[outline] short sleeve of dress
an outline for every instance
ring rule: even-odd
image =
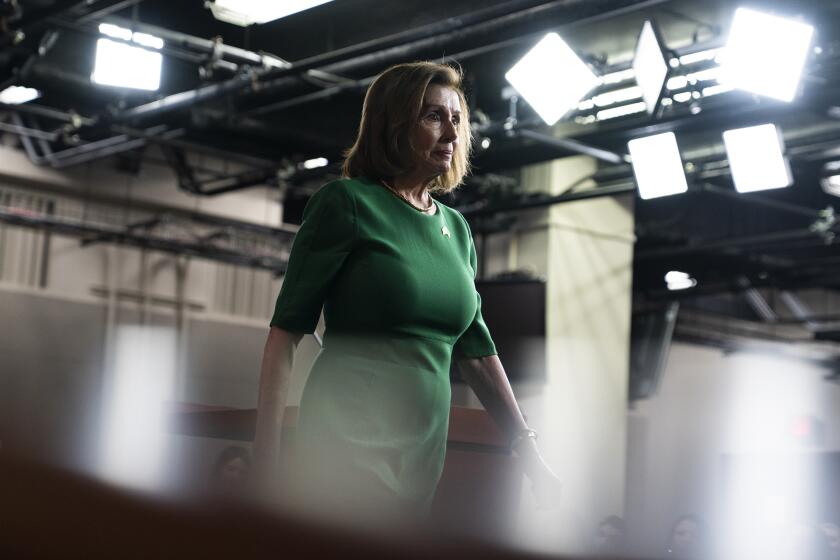
[[[313,195],[305,207],[301,226],[293,242],[286,272],[270,324],[292,332],[309,333],[314,332],[326,297],[333,279],[352,250],[357,237],[357,229],[355,203],[345,184],[339,180],[326,185]]]
[[[476,358],[498,354],[497,350],[481,313],[481,297],[475,290],[476,304],[476,311],[473,320],[467,329],[455,343],[454,352],[455,357],[459,359]],[[477,258],[474,243],[470,233],[470,264],[473,271],[477,271]],[[470,229],[467,224],[467,232]]]

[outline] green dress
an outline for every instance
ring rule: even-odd
[[[437,211],[433,216],[418,211],[376,181],[365,179],[343,179],[327,184],[310,199],[294,243],[271,325],[293,332],[313,333],[323,306],[325,321],[324,345],[311,369],[300,404],[296,437],[309,500],[350,504],[353,510],[367,505],[378,512],[428,510],[443,467],[450,406],[449,366],[452,358],[475,358],[497,353],[480,311],[480,298],[475,288],[476,254],[468,224],[460,213],[436,201]]]

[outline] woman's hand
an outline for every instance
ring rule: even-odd
[[[539,451],[536,441],[532,438],[526,438],[515,449],[525,473],[530,480],[533,494],[540,509],[553,509],[559,507],[562,494],[562,482],[545,461]]]

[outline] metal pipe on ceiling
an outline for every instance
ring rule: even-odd
[[[53,152],[47,141],[54,141],[56,138],[49,138],[49,133],[43,133],[42,137],[36,137],[41,148],[42,155],[38,154],[30,138],[31,134],[21,135],[21,141],[31,162],[40,166],[48,165],[53,168],[60,169],[131,150],[139,148],[146,144],[147,138],[133,139],[127,135],[119,135],[87,143],[60,151]],[[159,135],[162,139],[174,138],[183,134],[184,129],[172,130],[168,131],[165,125],[149,128],[145,133],[152,137]],[[11,117],[15,122],[16,128],[24,128],[22,118],[16,113],[12,113]],[[26,129],[36,131],[38,129]]]
[[[367,87],[377,76],[370,76],[363,79],[331,87],[321,91],[301,95],[296,97],[249,109],[241,113],[250,115],[260,115],[327,98],[351,89]],[[545,33],[545,29],[541,31],[502,41],[495,41],[489,44],[447,55],[446,59],[460,61],[529,41],[535,40]],[[609,17],[616,17],[623,14],[643,8],[635,5],[606,14]],[[573,25],[580,25],[597,22],[602,19],[599,14],[575,21]],[[523,121],[518,124],[529,127],[541,125],[543,121],[538,117],[527,122]],[[497,128],[482,129],[487,135],[500,131],[504,123],[499,123]],[[675,50],[678,55],[695,51],[697,46]],[[671,0],[654,0],[649,4],[658,4]],[[629,68],[629,63],[618,65],[621,70]],[[624,87],[616,83],[615,88]],[[559,26],[560,30],[566,26]]]
[[[124,39],[112,36],[103,36],[96,26],[88,25],[72,21],[58,19],[53,22],[55,26],[99,38],[105,38],[113,42],[124,44],[137,48],[151,52],[159,53],[164,56],[182,60],[189,63],[196,64],[201,64],[205,62],[205,58],[200,55],[178,49],[165,45],[160,48],[151,47],[139,44],[129,39]],[[231,64],[227,69],[232,72],[236,71],[237,67]]]
[[[821,210],[813,209],[799,205],[789,203],[775,200],[765,196],[751,194],[746,196],[733,190],[722,188],[720,186],[704,181],[701,185],[702,191],[735,199],[745,204],[757,204],[778,210],[809,218],[815,220],[820,218]]]
[[[176,147],[225,159],[259,167],[266,167],[275,163],[271,160],[261,158],[193,142],[173,137],[166,137],[156,136],[142,130],[120,125],[112,125],[111,130],[116,133],[138,138],[144,138],[152,143]],[[97,124],[97,119],[81,116],[75,113],[62,111],[47,107],[29,104],[13,105],[0,104],[0,108],[7,109],[15,113],[25,113],[64,122],[74,127],[81,126],[93,126]],[[59,136],[57,132],[50,133],[44,132],[47,134]]]
[[[209,54],[218,52],[222,56],[227,58],[236,63],[263,66],[267,57],[278,60],[283,60],[268,53],[263,54],[241,48],[216,41],[199,37],[153,25],[118,17],[108,17],[107,22],[126,28],[156,36],[167,42],[194,49]]]
[[[431,36],[446,34],[489,19],[518,10],[525,6],[533,7],[534,1],[513,0],[498,6],[492,7],[406,31],[310,57],[281,68],[267,69],[261,79],[279,78],[285,75],[296,75],[323,65],[334,64],[341,61],[346,62],[380,49],[391,47],[409,41],[427,40]],[[211,53],[217,47],[221,53],[251,64],[263,64],[263,55],[226,45],[218,46],[215,42],[152,26],[141,24],[136,27],[169,40],[181,42]],[[121,117],[129,119],[175,109],[184,104],[186,99],[175,94],[165,103],[152,103],[136,107],[125,112]],[[230,90],[206,86],[193,91],[197,99],[206,99],[210,96],[222,95]],[[234,89],[245,87],[239,81],[233,79],[229,81]],[[547,3],[553,5],[565,3],[570,0],[556,0]],[[116,22],[124,21],[119,19],[112,19]]]
[[[540,197],[534,200],[526,200],[502,205],[471,209],[460,210],[466,218],[471,218],[507,212],[527,210],[545,207],[557,204],[607,196],[616,196],[635,192],[635,184],[620,183],[615,185],[601,186],[579,192],[567,193],[561,195]]]
[[[5,123],[0,123],[0,131],[7,132],[20,136],[25,136],[31,138],[43,139],[52,142],[57,140],[59,136],[57,132],[48,132],[28,127],[21,125]]]
[[[452,32],[488,20],[547,3],[531,0],[512,0],[504,3],[418,27],[367,41],[313,56],[295,63],[297,65],[302,64],[325,65],[352,58],[397,45],[436,35]],[[558,4],[558,2],[548,2],[552,4]]]
[[[618,164],[626,163],[625,156],[589,145],[569,138],[557,137],[547,134],[523,128],[513,128],[510,132],[514,135],[533,140],[538,142],[595,158],[609,163]]]
[[[217,247],[204,243],[174,240],[161,237],[135,233],[125,228],[110,227],[102,224],[93,225],[76,220],[63,219],[46,215],[34,216],[29,211],[23,212],[0,208],[0,222],[7,224],[44,230],[82,238],[93,236],[96,241],[114,243],[155,250],[172,254],[184,255],[268,270],[280,275],[285,272],[287,261],[273,255],[253,255]]]
[[[92,2],[88,0],[57,0],[50,5],[39,9],[26,10],[22,13],[21,17],[16,23],[16,29],[25,33],[30,29],[36,26],[44,25],[51,18],[62,15],[82,7],[89,6]]]
[[[78,23],[85,23],[98,20],[111,14],[136,5],[141,3],[144,0],[120,0],[113,4],[93,11],[92,11],[77,19]]]
[[[677,247],[668,247],[642,250],[635,253],[634,260],[649,260],[679,256],[685,256],[731,248],[739,248],[802,239],[819,239],[821,235],[804,227],[799,229],[787,230],[733,238],[731,237],[713,240],[702,244],[688,244]]]
[[[178,138],[164,138],[157,136],[150,135],[142,130],[120,125],[113,125],[111,128],[113,132],[128,134],[127,135],[140,138],[145,138],[151,143],[174,147],[221,158],[240,163],[257,167],[266,167],[276,164],[272,160],[240,153],[195,142]]]
[[[272,239],[291,238],[297,232],[298,226],[288,225],[274,227],[196,211],[159,204],[139,199],[134,199],[131,204],[134,209],[145,212],[162,214],[204,225],[215,226],[266,236]],[[56,188],[40,183],[28,184],[27,188],[49,193],[60,197],[108,206],[112,206],[116,209],[121,208],[125,203],[124,198],[107,194],[108,189],[81,192],[60,188]],[[9,183],[15,181],[10,177],[3,176],[4,180]]]
[[[57,0],[47,7],[36,9],[28,9],[24,10],[21,17],[16,23],[16,27],[0,38],[0,47],[23,40],[30,33],[54,23],[54,18],[62,17],[83,8],[88,8],[96,4],[98,0]],[[123,2],[119,0],[111,5],[119,4]],[[134,3],[138,3],[143,0],[135,0]]]
[[[582,0],[556,0],[518,11],[444,33],[417,39],[401,45],[388,47],[382,50],[335,61],[331,58],[331,54],[321,55],[293,63],[289,67],[272,69],[256,72],[247,80],[237,77],[227,81],[172,95],[156,101],[138,106],[119,113],[115,118],[119,120],[146,118],[183,107],[193,103],[211,99],[230,93],[236,93],[246,90],[275,94],[287,88],[299,85],[298,74],[308,70],[315,69],[339,75],[355,72],[367,67],[375,67],[405,59],[422,51],[445,46],[456,40],[462,40],[470,36],[489,33],[542,16],[548,11],[558,8],[565,8],[570,12],[586,2]],[[626,0],[626,4],[603,14],[598,14],[602,19],[608,14],[616,13],[625,8],[643,9],[672,0],[644,0],[640,1]],[[575,13],[568,16],[575,17]]]
[[[0,104],[0,108],[20,113],[27,113],[75,125],[94,126],[98,120],[93,118],[83,117],[74,112],[69,112],[39,105],[28,104]]]
[[[361,90],[368,87],[374,80],[375,76],[326,88],[315,92],[310,93],[240,112],[239,114],[255,116],[266,114],[328,98],[346,91],[357,89]]]
[[[600,2],[586,2],[582,0],[554,0],[490,19],[431,36],[424,36],[412,41],[348,59],[331,62],[330,55],[321,55],[294,63],[289,68],[272,70],[260,78],[264,83],[258,91],[265,93],[276,93],[297,83],[288,79],[302,68],[318,67],[322,70],[339,75],[369,67],[377,67],[407,59],[417,53],[432,49],[444,47],[453,42],[462,40],[475,35],[487,34],[506,29],[513,25],[519,24],[542,17],[546,21],[545,14],[559,8],[568,10],[567,16],[573,19],[566,24],[577,24],[594,16],[580,16],[576,11],[580,11],[583,5],[591,6]],[[609,10],[596,15],[601,18],[612,17],[627,8],[636,10],[671,1],[672,0],[646,0],[638,1],[630,0],[616,8],[617,1],[599,3],[608,6]]]

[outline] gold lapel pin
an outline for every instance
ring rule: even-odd
[[[444,237],[449,238],[451,237],[450,232],[446,226],[441,227],[441,232]]]

